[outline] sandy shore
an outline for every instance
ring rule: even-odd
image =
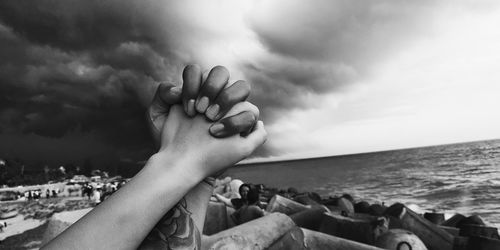
[[[0,232],[0,241],[3,240],[8,237],[13,235],[20,234],[30,229],[36,228],[37,227],[43,224],[47,220],[27,219],[25,220],[23,215],[18,215],[18,216],[4,220],[1,221],[3,222],[7,222],[7,227],[3,229],[3,232]]]
[[[56,198],[44,199],[29,201],[15,201],[1,202],[0,206],[14,208],[19,214],[12,218],[0,220],[0,223],[7,222],[7,227],[3,227],[3,232],[0,232],[0,248],[13,249],[36,249],[41,246],[47,226],[49,220],[56,219],[62,221],[67,221],[70,225],[80,218],[96,205],[92,201],[82,197],[60,197]]]

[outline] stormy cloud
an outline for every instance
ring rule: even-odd
[[[141,160],[153,151],[144,121],[144,111],[159,81],[179,83],[181,70],[187,63],[197,63],[208,69],[218,64],[227,66],[232,73],[232,79],[243,78],[252,83],[251,101],[260,107],[264,122],[275,127],[292,111],[314,109],[324,104],[323,98],[333,93],[344,93],[371,76],[375,66],[401,51],[432,30],[427,28],[440,8],[432,1],[303,1],[135,1],[130,0],[86,1],[69,0],[65,1],[42,0],[37,2],[17,1],[0,1],[0,118],[0,135],[12,141],[33,140],[60,140],[59,145],[70,145],[81,137],[93,137],[86,143],[90,155],[114,152],[120,158]],[[279,145],[270,143],[257,154],[266,155],[275,153]],[[2,140],[2,149],[24,146]],[[23,150],[9,149],[5,154],[14,154]]]

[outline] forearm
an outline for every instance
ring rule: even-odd
[[[192,217],[194,221],[197,228],[202,233],[205,220],[207,210],[211,195],[213,193],[214,183],[213,177],[210,180],[206,179],[198,184],[196,187],[189,191],[189,192],[185,197],[186,201],[192,212]]]
[[[218,201],[222,202],[227,206],[233,207],[233,204],[231,203],[231,199],[225,197],[221,195],[216,193],[215,195]]]
[[[173,156],[157,154],[151,158],[143,169],[126,185],[49,243],[43,248],[50,249],[136,249],[142,241],[164,214],[177,204],[180,199],[204,177],[185,173],[188,164],[177,159]]]
[[[184,198],[161,219],[142,243],[140,249],[199,249],[202,232],[209,200],[213,189],[213,181],[207,179],[201,182],[188,193]]]

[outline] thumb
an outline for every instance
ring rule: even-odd
[[[155,94],[151,104],[148,108],[146,113],[149,126],[154,140],[158,147],[159,144],[160,136],[160,132],[166,117],[168,115],[170,108],[173,104],[179,103],[181,99],[181,88],[174,85],[170,83],[160,83]]]
[[[151,120],[155,120],[159,116],[168,114],[171,105],[175,104],[180,102],[181,98],[181,92],[182,92],[181,88],[174,85],[170,83],[161,83],[158,87],[156,92],[150,105],[147,112]]]
[[[161,83],[158,87],[152,102],[152,105],[155,105],[166,108],[168,109],[171,105],[175,104],[180,103],[181,99],[182,88],[174,85],[171,83]]]

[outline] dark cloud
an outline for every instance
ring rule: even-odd
[[[169,70],[179,70],[165,65],[177,59],[169,57],[168,47],[153,29],[159,26],[147,23],[152,21],[144,12],[137,15],[134,1],[39,1],[35,3],[20,1],[1,1],[0,6],[0,55],[2,59],[0,63],[0,132],[6,134],[33,134],[44,137],[74,140],[65,136],[76,132],[83,136],[90,133],[100,138],[101,143],[115,147],[117,152],[143,151],[145,147],[151,150],[148,132],[144,122],[144,105],[155,86],[155,82],[164,79]],[[103,148],[98,147],[87,148],[90,155]]]

